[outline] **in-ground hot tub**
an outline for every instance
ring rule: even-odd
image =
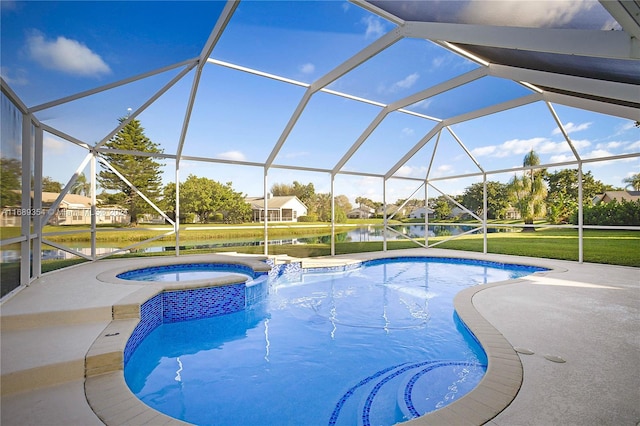
[[[255,272],[252,268],[247,266],[238,264],[216,263],[180,263],[182,264],[162,265],[136,269],[117,274],[116,278],[133,281],[168,282],[177,282],[209,279],[222,277],[232,274],[239,274],[244,275],[249,279],[253,279],[262,273]]]

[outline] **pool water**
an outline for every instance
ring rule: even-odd
[[[167,265],[144,268],[125,272],[117,275],[119,279],[142,281],[164,282],[187,281],[217,278],[234,273],[244,275],[248,278],[254,278],[254,273],[250,268],[237,265],[213,263],[195,263],[193,264],[185,264]]]
[[[344,272],[320,272],[285,275],[269,280],[269,296],[239,312],[203,319],[163,324],[155,329],[138,347],[125,366],[125,378],[132,391],[146,404],[170,416],[198,425],[389,425],[425,414],[458,399],[477,385],[486,371],[486,355],[454,313],[452,300],[456,293],[468,286],[511,279],[532,273],[535,269],[497,264],[420,258],[405,258],[401,260],[372,261],[357,269]]]

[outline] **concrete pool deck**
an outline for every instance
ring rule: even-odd
[[[496,285],[477,286],[461,292],[456,299],[456,307],[471,329],[484,336],[483,346],[492,345],[484,392],[473,396],[463,405],[464,398],[445,409],[412,421],[412,424],[562,425],[573,424],[637,425],[640,419],[640,268],[625,267],[498,255],[490,255],[435,249],[412,249],[304,260],[303,267],[330,266],[376,257],[415,256],[459,257],[549,267],[552,271]],[[163,262],[209,261],[214,255],[98,261],[47,274],[1,304],[1,425],[86,425],[117,424],[184,424],[148,410],[142,415],[129,416],[140,408],[129,403],[128,392],[117,372],[101,374],[85,379],[87,357],[98,339],[112,324],[114,306],[146,290],[141,285],[105,283],[96,278],[99,274],[118,268],[135,268]],[[97,416],[86,399],[105,403]],[[502,408],[493,413],[496,398],[501,400]]]

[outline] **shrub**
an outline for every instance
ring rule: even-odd
[[[313,214],[308,214],[310,215],[303,216],[299,216],[298,218],[298,222],[316,222],[318,221],[317,216]]]
[[[614,200],[607,203],[600,203],[595,206],[583,206],[583,224],[588,225],[615,226],[640,226],[640,200],[632,201],[620,201]],[[571,224],[578,224],[578,214],[576,210],[571,219]]]

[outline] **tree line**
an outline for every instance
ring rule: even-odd
[[[128,209],[132,224],[136,224],[140,215],[154,211],[140,193],[175,219],[176,183],[162,184],[162,163],[152,154],[160,154],[164,151],[146,136],[139,120],[132,118],[105,146],[119,152],[101,154],[113,168],[102,165],[97,180],[103,192],[97,196],[102,205],[118,205]],[[510,208],[516,209],[526,224],[532,224],[534,219],[545,219],[554,224],[576,222],[578,206],[578,169],[567,169],[551,172],[539,167],[540,159],[532,149],[523,159],[524,172],[517,174],[506,184],[496,181],[487,181],[487,218],[492,219],[504,219]],[[252,219],[251,206],[245,202],[246,195],[232,188],[232,182],[222,183],[208,178],[189,175],[187,179],[179,184],[181,222],[246,222]],[[295,181],[291,184],[277,183],[271,186],[273,196],[295,196],[307,206],[308,214],[297,221],[319,221],[326,222],[331,220],[331,195],[327,193],[316,193],[313,183],[306,184]],[[608,217],[616,216],[616,221],[633,220],[635,210],[640,210],[640,204],[628,206],[623,202],[612,204],[605,214],[599,211],[603,207],[589,206],[589,201],[597,194],[616,189],[595,179],[589,171],[582,175],[583,199],[590,222],[595,221],[602,223]],[[20,197],[15,190],[20,188],[20,160],[2,158],[2,191],[0,195],[2,207],[19,204]],[[475,183],[465,189],[461,195],[451,198],[471,211],[482,216],[483,204],[483,183]],[[455,205],[447,196],[428,199],[428,205],[439,219],[448,219]],[[346,195],[339,195],[334,198],[336,223],[346,222],[348,211],[354,209]],[[72,194],[90,195],[90,184],[82,173],[71,189]],[[364,197],[358,197],[355,201],[359,207],[368,207],[379,213],[383,204]],[[42,182],[43,192],[61,192],[63,185],[45,176]],[[423,206],[423,200],[396,200],[395,206],[403,205],[410,211]],[[623,180],[628,188],[640,191],[640,172]],[[136,156],[126,152],[146,152],[150,156]],[[403,215],[397,213],[396,218],[401,219]],[[121,123],[129,118],[119,118]],[[618,211],[613,211],[618,203]]]

